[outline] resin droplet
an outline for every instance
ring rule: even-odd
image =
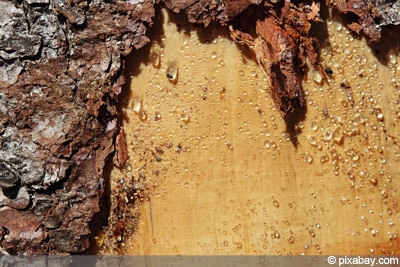
[[[277,144],[275,142],[271,142],[271,149],[275,150],[277,148]]]
[[[312,122],[311,124],[311,128],[313,131],[317,131],[318,130],[318,126],[316,122]]]
[[[310,154],[306,153],[305,155],[305,159],[307,163],[312,163],[313,162],[313,158]]]
[[[309,233],[311,237],[315,237],[315,233],[313,229],[311,229],[313,228],[309,229]]]
[[[231,143],[227,142],[226,144],[228,149],[231,150],[233,150],[233,147]]]
[[[181,115],[181,119],[185,124],[186,122],[186,124],[190,122],[190,118],[189,114],[188,114],[185,112],[184,111]]]
[[[136,114],[139,114],[141,110],[142,106],[142,100],[138,98],[133,98],[132,101],[131,106],[133,110]]]
[[[326,155],[322,155],[320,158],[320,162],[323,163],[325,163],[329,161],[329,157]]]
[[[324,139],[327,141],[331,140],[333,135],[329,128],[328,128],[324,134]]]
[[[309,136],[308,138],[308,142],[313,146],[315,146],[317,143],[316,139],[312,136]]]
[[[263,142],[265,143],[264,144],[265,148],[269,149],[270,147],[271,146],[269,141],[267,140]]]
[[[336,31],[340,31],[342,28],[342,23],[337,21],[336,21],[332,24],[334,24],[334,28]]]
[[[153,67],[158,69],[160,66],[161,61],[160,58],[160,47],[158,43],[156,41],[152,46],[150,50],[150,60],[152,63]]]
[[[376,178],[370,178],[369,181],[372,185],[376,186],[377,184],[378,183]]]
[[[272,236],[274,238],[279,239],[280,237],[280,233],[277,231],[275,231]]]
[[[333,134],[333,138],[334,142],[338,143],[336,144],[341,144],[343,141],[343,136],[337,129]]]
[[[147,112],[143,110],[142,109],[139,113],[140,120],[144,122],[145,121],[147,120]]]
[[[178,78],[178,65],[176,61],[172,60],[169,64],[167,68],[166,75],[166,76],[172,83],[176,83]]]
[[[396,64],[397,62],[396,55],[394,53],[390,53],[392,54],[389,54],[389,62],[392,64]]]
[[[311,76],[314,81],[318,84],[321,84],[323,79],[323,77],[319,71],[315,70],[313,72],[312,70]]]

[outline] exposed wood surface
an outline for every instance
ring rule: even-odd
[[[163,21],[156,21],[151,44],[141,53],[135,55],[131,65],[131,93],[126,98],[124,128],[130,157],[125,168],[112,170],[112,190],[122,190],[121,184],[134,185],[143,193],[143,202],[132,206],[131,213],[140,213],[137,230],[132,234],[120,235],[124,245],[121,250],[127,254],[165,255],[312,254],[332,254],[377,255],[398,253],[400,246],[398,237],[400,219],[398,202],[400,149],[398,143],[399,133],[398,70],[399,53],[393,48],[381,48],[379,59],[365,41],[354,38],[337,18],[330,18],[327,23],[329,38],[321,47],[321,66],[332,71],[333,75],[326,75],[310,67],[308,78],[303,84],[308,109],[291,123],[285,124],[271,98],[266,78],[251,49],[239,46],[232,42],[226,29],[212,25],[206,30],[189,26],[183,17],[169,14],[163,9]],[[106,240],[101,253],[116,254],[115,244]],[[174,78],[174,68],[178,68],[178,77]]]

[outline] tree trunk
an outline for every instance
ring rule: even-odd
[[[100,212],[107,179],[104,170],[107,159],[114,155],[114,163],[121,167],[127,158],[123,131],[119,128],[117,103],[124,83],[124,56],[147,44],[146,30],[152,23],[155,1],[86,1],[44,0],[8,1],[0,0],[0,67],[0,241],[3,252],[13,254],[66,254],[83,252],[89,248],[90,224],[95,213]],[[268,64],[261,64],[270,75],[279,75],[284,83],[273,85],[275,102],[284,118],[305,106],[301,88],[295,86],[304,74],[302,68],[306,57],[310,57],[313,64],[318,64],[314,39],[310,37],[307,28],[295,26],[297,15],[301,15],[303,26],[319,19],[319,3],[306,5],[302,3],[282,5],[256,0],[226,1],[180,1],[166,0],[164,5],[176,12],[184,11],[192,23],[207,25],[213,21],[232,26],[231,33],[237,42],[258,43],[250,36],[255,34],[258,38],[259,47],[258,56],[261,62],[272,53],[266,50],[265,42],[273,43],[272,54],[282,53],[268,35],[263,33],[263,29],[272,23],[285,38],[294,58],[268,58]],[[379,41],[381,28],[374,23],[379,19],[382,25],[398,25],[397,3],[377,1],[373,12],[369,2],[360,0],[348,1],[328,1],[328,5],[333,6],[343,13],[352,14],[351,28],[359,33],[363,32],[374,41]],[[271,15],[273,19],[265,20],[265,13],[254,15],[257,5],[262,6],[262,10]],[[257,33],[251,32],[256,26],[254,17],[263,22],[257,23]],[[355,9],[350,3],[357,2],[359,9]]]

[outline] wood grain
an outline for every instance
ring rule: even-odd
[[[328,20],[329,45],[321,44],[321,64],[323,68],[329,67],[333,73],[330,77],[310,67],[308,78],[303,84],[308,109],[298,116],[296,125],[287,126],[275,108],[269,91],[267,79],[250,49],[236,45],[230,40],[227,29],[211,25],[206,29],[194,28],[178,15],[172,15],[163,10],[160,30],[153,32],[153,42],[147,49],[160,52],[160,65],[154,64],[157,57],[149,57],[147,53],[135,54],[131,61],[132,76],[130,101],[125,108],[126,116],[124,126],[129,154],[128,166],[124,170],[114,169],[111,175],[113,180],[140,181],[145,177],[150,199],[139,204],[132,210],[140,213],[137,230],[124,241],[125,254],[142,255],[299,255],[338,254],[377,255],[398,253],[400,246],[398,236],[400,219],[398,201],[400,151],[398,146],[400,109],[396,84],[399,72],[397,63],[384,62],[377,58],[363,40],[355,39],[334,17]],[[170,61],[178,62],[178,79],[176,84],[171,83],[165,75]],[[144,121],[133,109],[135,100],[141,102],[140,108],[148,116]],[[394,50],[380,56],[399,59]]]

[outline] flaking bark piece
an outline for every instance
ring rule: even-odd
[[[164,3],[166,7],[177,13],[183,11],[187,14],[189,23],[203,24],[206,28],[212,21],[217,21],[222,25],[226,25],[230,21],[236,16],[240,14],[245,10],[251,5],[259,5],[263,2],[260,0],[211,0],[213,1],[205,0],[165,0]]]
[[[225,24],[225,22],[230,20],[228,13],[226,9],[226,6],[219,1],[197,0],[164,0],[166,7],[177,13],[183,11],[187,14],[189,23],[203,24],[206,28],[212,21],[217,21],[221,23],[221,24]]]
[[[378,42],[381,37],[381,30],[380,26],[375,23],[375,19],[377,19],[373,17],[373,10],[375,9],[373,1],[365,0],[327,0],[326,4],[329,7],[333,7],[339,12],[345,14],[352,14],[357,17],[357,21],[352,22],[348,24],[349,28],[358,34],[362,32],[367,36],[374,42]]]
[[[116,150],[113,160],[114,164],[119,167],[122,167],[128,158],[128,153],[126,145],[126,141],[123,129],[121,127],[120,130],[116,138],[116,140],[115,144]]]
[[[276,105],[281,115],[285,120],[290,115],[303,108],[305,104],[304,94],[302,87],[302,80],[305,73],[305,69],[306,59],[309,58],[310,63],[318,69],[318,54],[314,46],[314,41],[309,33],[311,26],[310,21],[321,22],[319,15],[319,4],[306,5],[302,4],[295,5],[286,1],[282,8],[270,9],[267,8],[264,13],[257,14],[267,14],[267,19],[264,15],[257,20],[255,27],[257,37],[253,38],[250,34],[241,29],[252,29],[246,20],[239,20],[236,26],[242,30],[234,29],[233,25],[230,26],[231,37],[237,42],[243,45],[247,45],[254,48],[259,63],[264,70],[269,80],[271,88],[271,94]]]
[[[299,58],[299,48],[295,41],[289,32],[283,29],[272,18],[268,18],[263,21],[257,22],[256,29],[259,36],[255,41],[255,48],[258,60],[266,73],[271,85],[271,92],[273,99],[281,114],[285,118],[290,114],[304,106],[304,97],[301,83],[303,75],[301,68],[304,64]]]

